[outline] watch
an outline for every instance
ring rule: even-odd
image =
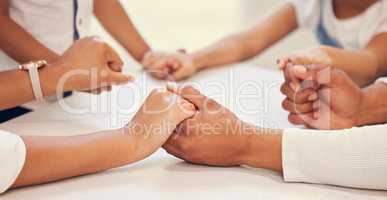
[[[41,60],[39,61],[31,62],[24,64],[19,65],[19,69],[24,71],[28,71],[31,82],[34,95],[35,99],[39,102],[43,102],[44,100],[43,94],[40,82],[38,70],[46,66],[47,66],[47,62],[45,60]]]

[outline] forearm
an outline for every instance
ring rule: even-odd
[[[332,66],[336,68],[340,69],[347,73],[359,86],[363,86],[367,85],[373,81],[379,76],[378,69],[379,68],[377,59],[369,52],[365,51],[351,51],[325,46],[321,46],[322,50],[328,55],[331,60]]]
[[[35,60],[41,60],[43,59],[50,62],[56,60],[60,56],[54,52],[46,47],[37,40],[16,23],[8,16],[0,15],[0,26],[2,30],[0,33],[0,48],[8,55],[16,61],[20,63],[24,63]]]
[[[116,0],[108,0],[110,1],[102,0],[95,0],[94,7],[94,12],[96,16],[101,23],[108,32],[129,52],[137,61],[141,61],[146,53],[151,49],[136,29],[134,25],[131,21],[128,15],[127,15],[120,2]]]
[[[131,155],[132,147],[131,140],[129,135],[125,134],[120,130],[114,130],[88,135],[81,136],[61,137],[27,136],[23,136],[22,138],[27,148],[27,155],[24,166],[13,187],[19,187],[55,181],[81,175],[94,173],[113,168],[125,165],[136,159]]]
[[[368,125],[386,123],[387,121],[387,103],[385,100],[387,97],[387,85],[384,83],[376,83],[364,89],[363,90],[364,95],[363,99],[362,104],[357,115],[359,117],[357,121],[357,126],[361,126]]]
[[[297,28],[297,24],[295,11],[291,3],[287,3],[282,5],[271,14],[264,18],[253,28],[231,36],[225,38],[219,41],[214,44],[195,52],[191,54],[196,65],[199,69],[243,61],[252,58],[268,48]]]
[[[29,75],[28,71],[16,70],[0,72],[0,110],[15,107],[21,105],[34,99],[31,81]],[[57,91],[58,82],[63,74],[63,70],[64,66],[61,63],[51,64],[39,70],[40,81],[44,97],[54,95],[58,92],[70,91],[71,86],[67,85],[67,84],[63,86],[63,91]]]
[[[249,130],[247,128],[244,132],[244,134],[248,135],[247,140],[248,140],[247,144],[248,144],[244,155],[242,155],[243,159],[242,164],[252,167],[258,168],[262,168],[280,172],[283,170],[282,163],[282,136],[283,130],[278,130],[270,129],[256,128],[255,127]]]

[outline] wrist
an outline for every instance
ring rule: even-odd
[[[363,89],[362,90],[362,96],[361,104],[359,108],[358,117],[356,121],[356,126],[373,125],[371,124],[383,123],[387,121],[387,110],[386,106],[382,98],[387,95],[386,91],[387,87],[384,83],[377,83]]]
[[[58,92],[62,92],[71,91],[68,87],[62,87],[63,91],[57,91],[58,89],[59,80],[65,72],[64,71],[64,64],[59,62],[53,62],[55,63],[50,63],[39,71],[39,75],[41,80],[41,87],[44,96],[49,96],[53,95]]]
[[[360,106],[358,108],[358,112],[356,112],[354,122],[354,126],[358,127],[363,125],[367,123],[368,119],[368,112],[366,112],[367,107],[369,107],[369,100],[367,95],[369,95],[369,91],[365,90],[367,89],[362,89],[361,92],[360,102]]]
[[[256,128],[253,134],[249,134],[249,135],[246,139],[246,150],[241,161],[241,164],[257,168],[262,168],[282,172],[282,131],[280,130],[268,129]]]
[[[193,65],[196,71],[199,71],[205,68],[206,68],[206,66],[201,56],[200,57],[200,52],[194,52],[190,54],[187,55],[192,59],[192,61]]]

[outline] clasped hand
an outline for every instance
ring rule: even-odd
[[[330,67],[328,62],[318,62],[311,59],[297,57],[297,59],[291,59],[287,58],[279,60],[279,65],[283,70],[285,79],[285,83],[281,86],[281,91],[286,97],[282,103],[282,107],[289,112],[289,121],[296,125],[303,125],[307,127],[318,129],[329,130],[351,128],[359,125],[358,122],[359,113],[363,103],[364,97],[363,91],[341,70]]]

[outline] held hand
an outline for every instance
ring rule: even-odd
[[[168,61],[168,54],[167,52],[159,51],[150,51],[145,54],[143,59],[142,62],[141,62],[144,68],[149,74],[158,79],[167,79],[170,70],[172,70],[173,65],[172,67]]]
[[[311,48],[299,51],[291,55],[278,60],[278,64],[281,70],[283,70],[285,78],[286,81],[289,82],[292,89],[296,90],[302,80],[297,79],[292,72],[292,67],[297,66],[319,65],[326,66],[333,66],[333,62],[331,58],[326,51],[324,46],[320,46]]]
[[[61,80],[65,84],[64,87],[70,90],[76,90],[80,91],[93,90],[103,88],[108,88],[113,85],[125,84],[134,79],[132,76],[121,74],[123,63],[119,56],[112,48],[97,37],[89,37],[75,42],[63,55],[58,62],[65,66]]]
[[[160,52],[150,52],[144,57],[143,64],[146,70],[153,76],[160,79],[167,79],[171,80],[178,81],[182,80],[196,73],[197,69],[191,57],[182,51],[177,51],[179,52],[169,54]]]
[[[247,150],[247,146],[249,139],[248,134],[243,134],[241,129],[248,128],[252,129],[252,126],[249,126],[241,121],[230,111],[213,100],[206,97],[192,87],[186,87],[177,92],[177,93],[195,105],[198,111],[194,117],[187,120],[182,123],[168,141],[163,146],[167,152],[177,157],[192,163],[219,166],[234,166],[242,164],[244,160],[244,156]]]
[[[282,93],[286,95],[287,98],[283,101],[283,108],[290,112],[289,117],[289,121],[295,124],[308,126],[319,129],[339,129],[350,128],[357,125],[357,119],[364,97],[362,90],[342,71],[328,67],[314,65],[306,68],[303,73],[299,72],[303,70],[293,70],[294,76],[301,80],[307,80],[306,82],[313,82],[314,88],[301,88],[296,93],[286,82],[281,89]]]
[[[145,101],[144,103],[128,125],[123,130],[130,135],[135,144],[134,152],[137,152],[138,159],[145,158],[161,147],[170,136],[179,124],[184,120],[193,116],[196,112],[195,106],[177,95],[170,92],[165,89],[157,89],[152,91]]]

